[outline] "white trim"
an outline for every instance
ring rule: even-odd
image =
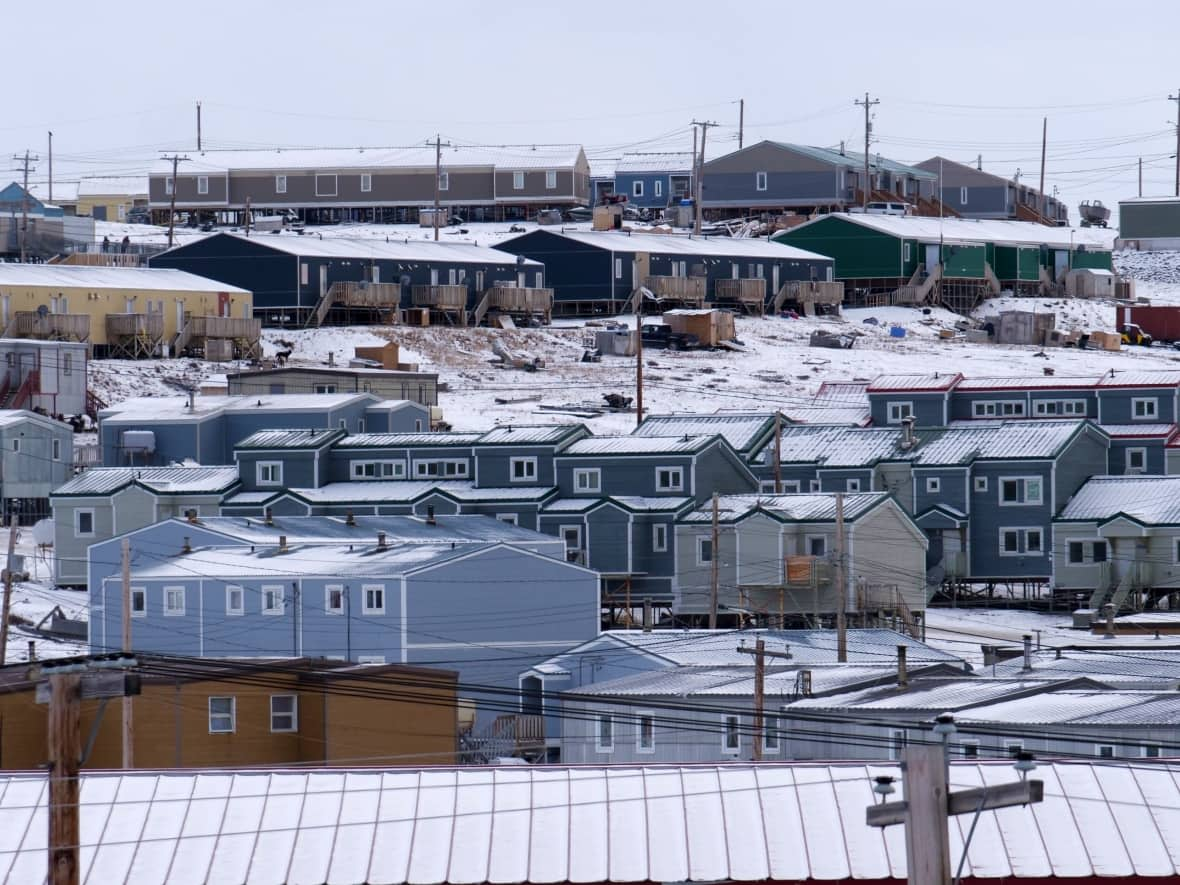
[[[386,610],[386,588],[384,584],[364,584],[361,589],[362,591],[362,613],[365,615],[384,615]],[[370,605],[370,593],[377,594],[376,599],[379,599],[379,605]]]
[[[286,194],[287,190],[288,176],[285,174],[275,174],[275,194]]]
[[[284,461],[259,461],[255,463],[256,469],[256,485],[272,487],[282,486]]]
[[[574,468],[572,472],[573,484],[573,490],[575,494],[596,494],[601,493],[601,468]],[[582,485],[581,479],[593,479],[593,483],[588,482]]]
[[[987,476],[977,476],[973,478],[973,491],[976,493],[985,493],[988,491],[989,481]]]
[[[1099,758],[1115,758],[1117,754],[1117,747],[1113,744],[1108,744],[1096,743],[1094,755]],[[1108,754],[1104,753],[1103,750],[1109,750]]]
[[[635,716],[636,725],[635,738],[636,753],[643,755],[654,754],[656,750],[655,729],[656,720],[654,712],[649,710],[637,710]],[[650,723],[650,740],[645,747],[643,740],[644,726],[645,720]]]
[[[926,477],[925,485],[926,489],[926,493],[933,494],[941,492],[941,477]]]
[[[449,191],[449,173],[447,170],[443,170],[438,173],[438,191]]]
[[[999,535],[998,548],[998,556],[1005,557],[1046,556],[1045,539],[1045,533],[1042,526],[1001,526],[998,530]],[[1010,533],[1016,533],[1016,550],[1006,550],[1006,536]],[[1028,537],[1030,533],[1035,533],[1039,539],[1038,549],[1030,550],[1028,546]]]
[[[225,596],[226,616],[243,616],[245,613],[245,591],[244,587],[234,584],[227,584],[224,588]],[[236,591],[239,605],[235,606],[231,605],[232,596]]]
[[[133,586],[130,588],[131,600],[131,608],[130,617],[135,618],[143,618],[147,616],[147,591],[146,587],[140,586]],[[142,604],[138,612],[135,607],[135,602],[137,595]]]
[[[1044,500],[1044,479],[1040,476],[1002,476],[998,477],[998,502],[1001,507],[1043,506]],[[1014,482],[1018,484],[1018,499],[1011,501],[1004,500],[1005,483]],[[1038,493],[1035,499],[1029,499],[1028,486],[1030,481],[1036,484]]]
[[[736,714],[722,714],[721,752],[726,755],[739,756],[742,750],[741,717]],[[731,745],[731,738],[734,739]]]
[[[1147,472],[1147,447],[1128,447],[1125,451],[1125,472],[1128,474],[1141,474]],[[1142,463],[1137,467],[1132,465],[1132,455],[1139,455]]]
[[[762,745],[762,753],[767,754],[780,754],[782,742],[782,721],[787,712],[787,707],[782,707],[777,711],[763,712],[763,724],[761,737]],[[768,742],[767,738],[773,735],[773,743]]]
[[[314,178],[314,195],[317,197],[333,197],[338,196],[338,175],[335,173],[315,173]],[[331,179],[331,191],[321,190],[321,178],[327,185],[327,179]]]
[[[291,733],[298,732],[298,694],[277,694],[269,696],[269,709],[270,733]],[[291,699],[291,711],[275,711],[275,701],[281,699]],[[276,727],[276,717],[290,717],[290,725],[285,727]]]
[[[861,491],[861,479],[856,477],[852,477],[845,480],[846,491],[850,493],[857,493]]]
[[[600,711],[595,714],[594,722],[594,731],[595,751],[601,753],[613,753],[616,745],[615,736],[615,722],[613,713]],[[604,721],[609,724],[609,743],[601,743],[602,733],[601,727]]]
[[[768,173],[765,171],[755,171],[755,190],[758,192],[766,192],[768,189]]]
[[[555,190],[558,186],[557,170],[545,170],[545,188],[548,190]]]
[[[669,527],[667,523],[652,523],[652,552],[667,552],[668,531]]]
[[[526,173],[521,170],[517,170],[512,173],[513,178],[512,183],[512,190],[526,190]]]
[[[509,458],[509,483],[530,483],[536,481],[539,473],[538,466],[538,458],[534,456],[515,456]],[[517,476],[517,466],[523,468],[524,476]]]
[[[519,526],[519,514],[514,512],[495,513],[495,519],[502,522],[516,526]]]
[[[803,555],[819,557],[825,556],[829,553],[828,537],[824,534],[808,534],[804,536],[804,551]],[[823,542],[824,552],[819,554],[812,553],[812,540],[818,540]]]
[[[76,508],[73,512],[73,516],[74,538],[84,538],[95,537],[96,519],[96,513],[95,508]],[[83,531],[80,526],[80,516],[84,514],[88,514],[90,518],[90,531]]]
[[[468,459],[444,458],[434,458],[432,459],[417,459],[412,462],[414,478],[469,478],[469,464]],[[439,472],[431,474],[425,471],[430,465],[439,468]],[[448,470],[452,467],[456,468],[453,473]]]
[[[698,535],[695,539],[696,543],[695,548],[695,557],[697,566],[701,566],[710,565],[716,555],[716,551],[712,549],[712,535]],[[710,544],[710,558],[704,559],[704,544]]]
[[[360,173],[360,191],[363,193],[368,193],[372,191],[372,177],[371,173]]]
[[[586,561],[586,551],[584,525],[578,522],[577,524],[559,524],[558,529],[558,538],[564,543],[565,561],[584,565]],[[571,547],[566,533],[574,533],[576,537],[576,546]]]
[[[888,424],[900,424],[905,418],[914,416],[914,406],[913,401],[897,400],[899,401],[886,401],[886,416]]]
[[[681,466],[672,466],[657,466],[655,469],[655,487],[657,492],[684,492],[684,468]],[[668,484],[662,484],[660,475],[662,471],[668,471]]]
[[[232,734],[236,732],[236,696],[208,696],[207,709],[208,713],[207,720],[209,734]],[[229,700],[229,713],[213,713],[213,703],[218,700]],[[216,715],[219,719],[228,718],[228,728],[214,728],[214,719]]]
[[[186,589],[183,585],[167,585],[162,588],[163,615],[166,617],[181,617],[185,615],[187,598]],[[174,599],[176,594],[179,594],[179,607],[171,606],[170,601]]]
[[[1153,422],[1158,420],[1159,412],[1159,406],[1158,397],[1133,397],[1130,402],[1130,419],[1133,421],[1144,421]],[[1137,414],[1137,409],[1140,405],[1144,405],[1144,414]]]
[[[285,585],[281,584],[263,584],[260,589],[260,600],[261,614],[265,616],[282,616],[285,612],[286,597],[285,594]],[[278,602],[277,606],[267,607],[267,595],[271,592],[277,592],[277,598]]]
[[[641,179],[637,179],[632,182],[632,192],[630,196],[640,198],[644,197],[644,181]]]
[[[325,614],[333,616],[343,616],[347,603],[346,597],[347,589],[344,584],[334,583],[324,585],[324,610]],[[338,593],[339,606],[335,607],[331,606],[332,596],[334,593]]]

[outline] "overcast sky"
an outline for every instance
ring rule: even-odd
[[[1180,2],[881,0],[826,3],[679,0],[675,2],[526,0],[409,2],[204,0],[190,4],[110,0],[96,4],[14,3],[5,7],[7,80],[0,139],[6,157],[30,149],[41,157],[35,178],[45,177],[48,129],[54,132],[55,179],[84,173],[140,174],[161,151],[196,149],[195,102],[202,101],[205,147],[376,146],[416,144],[438,133],[454,142],[488,144],[580,142],[590,156],[614,157],[625,150],[690,149],[694,117],[722,124],[709,132],[709,157],[737,148],[738,100],[745,98],[745,144],[766,138],[829,146],[863,144],[863,112],[852,103],[867,91],[876,99],[873,152],[913,163],[937,154],[967,162],[982,154],[984,169],[1038,184],[1042,115],[1050,118],[1046,189],[1058,188],[1076,221],[1076,203],[1086,198],[1112,203],[1137,194],[1137,158],[1144,159],[1144,194],[1169,194],[1173,191],[1176,103],[1167,100],[1180,86]]]

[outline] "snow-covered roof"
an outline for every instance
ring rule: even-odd
[[[188,153],[189,160],[182,165],[179,174],[190,175],[236,171],[289,171],[300,170],[330,172],[343,169],[372,170],[395,168],[433,171],[436,166],[436,148],[424,143],[420,145],[401,147],[242,150],[222,150]],[[519,170],[573,168],[584,155],[580,144],[554,145],[462,145],[444,146],[441,151],[442,168],[470,167]],[[151,167],[153,175],[172,175],[171,161],[159,160]]]
[[[1065,678],[1058,681],[1036,679],[972,677],[926,679],[910,683],[908,690],[901,690],[894,684],[867,688],[820,698],[804,698],[793,703],[790,709],[805,712],[820,710],[839,710],[847,712],[896,711],[920,710],[925,711],[956,711],[1023,694],[1034,694],[1040,698],[1058,687],[1063,689],[1076,686],[1076,680]]]
[[[455,241],[441,241],[405,236],[387,240],[334,237],[321,238],[313,235],[282,234],[248,237],[238,233],[222,232],[213,235],[241,240],[299,257],[353,258],[360,260],[383,260],[409,262],[442,262],[516,266],[541,267],[541,262],[530,259],[519,260],[517,255],[469,242]],[[201,241],[202,247],[213,241],[207,238]],[[192,244],[182,244],[175,249],[183,249]]]
[[[967,463],[978,459],[999,458],[1005,459],[1050,458],[1057,454],[1083,427],[1090,426],[1086,420],[1062,421],[1028,421],[966,422],[961,426],[926,432],[930,438],[923,440],[923,431],[917,431],[919,444],[915,452],[915,462],[923,466]]]
[[[719,434],[736,450],[746,455],[774,426],[774,412],[753,412],[749,413],[682,414],[650,415],[633,432],[633,436],[656,437],[710,435]]]
[[[747,516],[758,511],[770,513],[780,520],[790,522],[827,522],[836,520],[836,494],[803,494],[765,495],[722,495],[718,497],[719,519],[724,522],[730,522]],[[854,521],[890,497],[886,492],[857,492],[843,495],[845,521]],[[699,523],[712,521],[712,503],[685,516],[681,522]]]
[[[679,152],[640,152],[624,153],[615,165],[615,173],[690,173],[694,165],[694,155],[690,150]]]
[[[891,428],[862,428],[805,424],[782,427],[780,438],[780,463],[817,462],[826,467],[856,467],[869,465],[886,458],[907,459],[914,457],[914,451],[905,451],[900,447],[903,437],[902,430]]]
[[[99,196],[122,196],[131,197],[138,196],[147,197],[149,189],[147,176],[100,176],[81,179],[78,183],[78,197]],[[55,198],[57,198],[57,185],[55,181]]]
[[[1060,678],[1064,676],[1085,676],[1107,684],[1131,681],[1167,684],[1173,689],[1180,684],[1180,653],[1173,650],[1154,650],[1146,652],[1122,651],[1111,654],[1088,650],[1057,649],[1033,654],[1031,670],[1025,671],[1023,657],[1019,656],[997,663],[988,671],[1000,676],[1026,678]]]
[[[1084,246],[1089,250],[1110,251],[1117,232],[1096,228],[1051,227],[1031,222],[1004,220],[983,220],[918,216],[902,216],[851,213],[832,216],[820,216],[791,230],[796,230],[830,217],[834,217],[896,237],[934,243],[977,244],[989,242],[1001,245],[1038,247],[1044,245],[1054,248],[1066,249]]]
[[[647,697],[662,696],[691,697],[719,697],[752,696],[756,690],[753,665],[745,667],[684,667],[637,673],[572,689],[570,695]],[[764,694],[775,701],[793,700],[799,689],[799,672],[805,668],[811,675],[811,692],[817,694],[861,684],[871,684],[881,680],[896,680],[896,666],[884,664],[852,665],[848,664],[777,667],[782,661],[774,658],[764,680]],[[910,678],[918,678],[922,668],[912,668]]]
[[[1113,690],[1106,689],[1098,691],[1067,691],[982,705],[961,711],[955,718],[958,723],[1001,723],[1013,725],[1057,725],[1066,724],[1097,726],[1174,727],[1180,724],[1180,693],[1173,691]]]
[[[895,392],[944,392],[954,387],[963,378],[959,373],[934,372],[926,374],[913,374],[879,375],[866,388],[866,393]]]
[[[1180,386],[1180,370],[1165,370],[1147,371],[1125,370],[1118,371],[1112,370],[1103,375],[1098,382],[1098,387],[1107,388],[1175,387]]]
[[[99,467],[88,469],[74,477],[53,491],[53,497],[66,496],[89,496],[110,494],[132,483],[137,483],[160,493],[217,493],[226,490],[238,481],[238,467],[215,467],[193,466],[189,467]]]
[[[729,258],[796,259],[805,260],[832,261],[830,257],[782,243],[759,238],[710,237],[677,234],[662,234],[621,231],[587,231],[564,230],[549,232],[586,245],[623,253],[647,253]],[[513,240],[506,240],[500,245],[510,247]],[[791,251],[780,251],[785,247]]]
[[[1101,476],[1088,479],[1067,503],[1058,518],[1062,520],[1083,521],[1101,521],[1123,514],[1147,525],[1180,525],[1180,476]]]
[[[519,529],[507,523],[489,526],[490,517],[479,515],[437,515],[433,526],[427,525],[425,517],[408,515],[354,515],[351,526],[347,516],[291,516],[274,515],[269,526],[263,517],[200,517],[198,524],[223,536],[249,544],[277,544],[279,537],[287,537],[289,544],[374,543],[378,532],[384,532],[390,545],[406,541],[420,542],[424,540],[442,543],[497,540],[537,540],[537,536],[526,529]]]
[[[677,437],[624,435],[626,436],[610,436],[590,437],[576,441],[564,450],[563,455],[570,456],[605,455],[659,454],[680,454],[697,452],[709,446],[717,439],[717,435],[684,435]]]
[[[444,432],[376,433],[351,434],[337,444],[337,448],[431,447],[469,447],[479,441],[484,432],[480,431],[450,431]]]
[[[316,449],[324,446],[342,435],[343,431],[337,428],[325,429],[293,429],[264,430],[256,432],[235,444],[235,448],[244,449]]]
[[[77,203],[81,182],[77,180],[67,181],[55,179],[53,183],[53,193],[52,200],[50,200],[48,182],[38,182],[30,184],[29,193],[38,199],[53,204]]]
[[[478,438],[479,445],[545,445],[563,442],[572,435],[590,433],[584,424],[551,424],[549,425],[502,425],[486,432]]]
[[[540,501],[553,492],[553,487],[537,486],[507,488],[493,487],[477,487],[471,482],[449,481],[394,480],[359,480],[329,483],[319,487],[293,488],[288,490],[290,495],[312,504],[410,503],[437,491],[457,500],[469,502],[488,501]]]
[[[148,291],[171,291],[246,294],[250,294],[247,290],[176,269],[70,265],[58,264],[31,264],[11,262],[0,264],[0,287],[42,286],[51,287],[82,287],[93,290],[109,288]]]
[[[987,391],[1040,389],[1067,390],[1090,389],[1096,388],[1102,375],[1064,376],[1059,375],[1047,376],[1042,374],[1010,377],[982,377],[962,378],[955,386],[956,391]]]
[[[264,411],[284,413],[301,411],[322,412],[343,407],[359,401],[378,401],[374,395],[366,393],[339,393],[335,394],[274,394],[227,396],[195,396],[190,410],[188,397],[139,397],[126,400],[102,410],[100,420],[150,421],[199,419],[222,412],[253,412]]]
[[[1160,438],[1167,439],[1177,432],[1177,424],[1127,424],[1123,425],[1117,424],[1111,425],[1103,424],[1100,429],[1109,436],[1113,438]]]

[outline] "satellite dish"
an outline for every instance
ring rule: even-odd
[[[46,305],[42,304],[37,307],[36,311],[39,317],[45,318],[49,314],[49,310]]]
[[[52,546],[54,542],[55,530],[55,523],[53,518],[48,518],[37,521],[32,528],[32,533],[35,543],[39,546]]]
[[[523,266],[527,260],[524,255],[518,255],[516,259],[516,264],[519,266]]]

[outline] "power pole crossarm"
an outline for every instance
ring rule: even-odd
[[[867,207],[870,193],[869,180],[870,175],[869,171],[870,163],[869,157],[872,127],[871,114],[871,107],[880,104],[880,99],[870,99],[870,94],[866,92],[863,100],[854,100],[854,105],[863,106],[865,118],[864,130],[865,134],[864,143],[864,180],[862,184],[862,208]]]

